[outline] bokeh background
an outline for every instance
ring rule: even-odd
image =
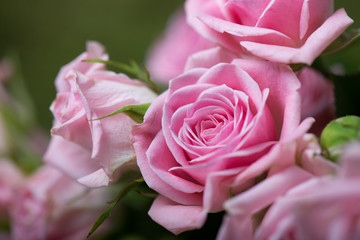
[[[52,115],[48,109],[55,96],[54,80],[61,66],[69,62],[85,50],[86,40],[96,40],[103,44],[110,55],[110,59],[125,63],[132,59],[142,64],[148,49],[162,32],[166,25],[167,20],[175,10],[183,5],[184,0],[158,0],[154,1],[144,0],[64,0],[57,1],[44,0],[0,0],[0,58],[7,56],[16,60],[17,72],[21,74],[26,87],[35,106],[34,110],[39,124],[48,133],[52,123]],[[339,116],[350,114],[360,114],[360,81],[358,72],[360,72],[360,41],[356,45],[324,59],[325,65],[332,66],[340,61],[348,74],[358,74],[351,77],[340,79],[335,82],[336,86],[337,109]],[[157,239],[160,235],[165,239],[170,239],[170,235],[158,225],[152,222],[146,214],[150,201],[138,202],[138,195],[130,195],[127,202],[130,210],[124,208],[115,236],[122,231],[130,233],[132,237],[120,239]],[[197,236],[203,239],[213,239],[209,236],[215,236],[221,221],[221,216],[211,215],[205,229],[194,233],[185,233],[173,239],[193,239]],[[360,0],[335,0],[335,9],[344,7],[349,15],[355,22],[351,28],[360,28]],[[203,234],[207,232],[208,238]]]

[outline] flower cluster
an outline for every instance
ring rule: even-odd
[[[360,239],[359,211],[360,121],[355,115],[336,120],[334,86],[330,80],[337,75],[333,71],[313,64],[323,53],[340,49],[352,39],[342,44],[343,33],[353,22],[342,8],[334,12],[332,0],[261,0],[257,1],[237,0],[186,0],[183,9],[179,10],[170,21],[167,30],[150,51],[147,60],[148,71],[133,63],[129,65],[109,61],[103,46],[96,42],[87,42],[87,51],[61,69],[55,81],[57,95],[50,108],[54,118],[50,141],[42,158],[45,164],[27,177],[6,157],[0,161],[0,219],[11,222],[11,231],[3,235],[15,239],[84,239],[93,224],[92,232],[105,220],[104,214],[95,222],[108,198],[113,196],[114,191],[111,187],[120,182],[127,173],[134,172],[142,176],[133,183],[143,182],[157,194],[148,212],[153,221],[175,234],[204,227],[210,213],[224,212],[224,216],[216,237],[220,240],[247,239]],[[1,156],[6,156],[7,140],[0,121],[0,142]],[[135,76],[132,80],[127,75],[107,70],[106,65],[112,65]],[[129,184],[106,213],[110,212],[127,190],[138,184]],[[150,79],[149,74],[157,82],[169,87],[162,93]],[[0,96],[4,105],[10,104],[12,98],[5,94]],[[0,81],[10,74],[0,68]]]

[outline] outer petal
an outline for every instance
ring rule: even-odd
[[[62,67],[59,73],[56,78],[55,83],[58,92],[64,92],[69,90],[69,86],[66,82],[65,79],[70,71],[75,70],[80,72],[84,74],[89,73],[96,70],[102,70],[106,67],[101,63],[89,63],[83,62],[83,60],[90,59],[97,59],[108,60],[108,56],[105,52],[104,47],[100,44],[94,41],[88,41],[87,44],[87,52],[82,54],[70,63]]]
[[[358,179],[359,181],[360,175],[360,144],[359,142],[355,142],[347,145],[343,152],[343,154],[341,157],[341,161],[343,168],[343,172],[342,174],[344,178],[351,179]]]
[[[319,27],[316,31],[312,33],[303,45],[299,48],[274,45],[245,41],[239,43],[248,51],[254,55],[267,60],[277,62],[289,64],[292,63],[303,63],[311,65],[315,58],[319,56],[324,49],[332,42],[349,26],[353,23],[353,20],[348,17],[344,9],[339,9]]]
[[[69,176],[75,179],[82,177],[91,173],[98,169],[100,166],[97,162],[91,159],[91,152],[74,143],[68,141],[58,136],[53,136],[48,147],[47,151],[44,156],[44,161],[50,164],[59,169]]]
[[[95,188],[107,186],[110,182],[111,180],[107,174],[105,172],[102,168],[88,175],[78,179],[78,182],[90,188]]]
[[[235,42],[231,35],[218,32],[214,30],[205,24],[200,18],[206,16],[212,16],[220,19],[224,18],[223,14],[215,1],[211,0],[212,1],[204,0],[188,0],[185,4],[185,8],[187,20],[188,24],[194,28],[197,32],[210,41],[218,43],[227,48],[233,50],[237,51],[241,51],[241,49],[236,41]]]
[[[206,219],[207,213],[199,206],[192,206],[180,205],[166,198],[160,195],[155,199],[149,211],[150,217],[156,222],[163,226],[174,234],[178,234],[184,231],[198,229],[202,227]]]
[[[94,80],[86,77],[78,73],[77,84],[79,91],[88,119],[94,119],[111,113],[127,105],[134,104],[147,103],[152,101],[156,95],[147,88],[138,84],[127,84],[132,81],[124,75],[117,75],[107,72],[100,74],[89,75],[94,78]],[[99,121],[91,121],[89,122],[92,133],[92,157],[99,159],[107,175],[111,176],[114,171],[122,165],[131,160],[136,159],[131,140],[131,131],[134,123],[129,117],[124,114],[117,114],[117,115],[103,119]]]
[[[201,51],[200,51],[190,56],[187,60],[185,67],[185,71],[187,71],[193,68],[199,68],[197,67],[205,68],[209,68],[219,63],[230,63],[234,58],[238,57],[236,54],[221,47],[216,47],[208,49]]]
[[[237,215],[247,215],[252,214],[264,208],[272,203],[276,199],[280,196],[284,195],[288,190],[297,185],[311,178],[312,175],[296,166],[292,166],[287,169],[272,176],[253,187],[245,192],[238,195],[234,197],[229,200],[224,204],[225,208],[230,214]]]
[[[146,64],[153,78],[167,84],[169,80],[184,72],[184,69],[187,58],[194,53],[209,48],[214,47],[215,45],[200,35],[189,26],[186,21],[184,11],[178,11],[171,19],[164,35],[156,43],[150,51]]]
[[[209,16],[199,16],[200,20],[220,36],[216,40],[225,47],[233,51],[238,52],[242,52],[241,48],[238,46],[238,42],[243,41],[252,41],[261,43],[266,44],[272,44],[288,46],[295,46],[296,42],[288,36],[278,31],[267,28],[246,26],[227,21],[213,16]],[[227,36],[231,36],[233,41],[237,42],[236,46],[232,46],[235,44],[231,44],[222,43],[222,40]]]
[[[310,68],[307,67],[302,69],[298,75],[301,83],[301,87],[299,91],[302,98],[301,117],[303,120],[307,117],[314,117],[316,121],[312,127],[310,131],[318,136],[319,136],[324,128],[329,122],[335,118],[335,106],[334,89],[334,85],[320,73]]]

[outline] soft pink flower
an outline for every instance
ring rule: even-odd
[[[339,172],[339,166],[333,163],[321,156],[321,148],[316,137],[312,134],[306,134],[296,141],[296,163],[300,166],[292,166],[274,174],[272,168],[269,172],[268,177],[258,184],[250,189],[226,201],[224,205],[227,213],[218,234],[217,239],[221,240],[225,239],[229,240],[234,239],[253,239],[253,234],[262,219],[262,216],[270,205],[280,197],[284,196],[292,188],[312,178],[331,174],[335,174]]]
[[[360,210],[359,206],[360,198],[360,192],[359,188],[360,180],[360,143],[355,143],[348,146],[343,155],[341,160],[342,168],[337,177],[331,176],[313,179],[299,185],[291,190],[283,197],[278,199],[269,210],[255,235],[255,239],[317,239],[321,240],[330,239],[342,239],[347,240],[360,238]]]
[[[6,219],[8,215],[8,211],[12,206],[12,204],[15,199],[15,190],[23,185],[25,178],[21,170],[17,167],[10,161],[6,159],[0,159],[0,221]]]
[[[151,77],[158,81],[168,84],[169,80],[183,73],[186,61],[189,56],[198,51],[214,47],[215,45],[200,35],[187,24],[183,10],[179,10],[171,19],[167,28],[163,35],[155,44],[151,49],[148,56],[146,65],[150,71]]]
[[[232,64],[221,63],[209,69],[201,68],[193,69],[171,81],[169,90],[157,98],[146,113],[144,123],[135,129],[134,134],[137,161],[146,183],[161,194],[154,202],[149,213],[153,219],[174,233],[201,227],[205,220],[207,212],[215,212],[223,209],[222,203],[228,198],[230,189],[236,193],[252,185],[255,178],[275,165],[273,172],[280,171],[295,162],[295,145],[294,140],[302,136],[312,122],[309,118],[300,125],[300,97],[297,90],[300,86],[298,79],[289,67],[268,62],[236,59]]]
[[[64,239],[68,240],[85,239],[88,232],[109,199],[109,193],[105,192],[105,189],[101,189],[93,190],[89,193],[86,188],[79,184],[75,181],[67,177],[57,170],[48,166],[44,166],[28,178],[26,183],[17,189],[17,193],[13,200],[13,206],[10,210],[11,216],[11,231],[12,239],[19,240]]]
[[[89,74],[95,71],[101,70],[105,70],[105,65],[101,63],[87,63],[83,60],[95,59],[108,60],[108,56],[105,52],[105,48],[97,42],[93,41],[88,41],[86,47],[87,51],[83,53],[71,62],[61,68],[55,80],[55,85],[58,92],[66,92],[70,90],[70,87],[66,80],[68,74],[71,74],[73,69],[83,74]]]
[[[315,122],[310,130],[312,132],[319,136],[324,128],[329,122],[335,118],[335,106],[334,89],[334,85],[320,73],[313,69],[309,67],[304,67],[298,74],[299,79],[301,83],[301,87],[299,91],[302,98],[302,118],[304,119],[308,117],[314,117],[316,121]]]
[[[125,106],[151,102],[157,95],[139,81],[130,79],[125,75],[102,70],[95,71],[96,63],[86,67],[82,65],[82,69],[89,69],[84,74],[76,69],[69,70],[69,72],[60,74],[64,79],[58,77],[57,80],[61,87],[51,107],[55,120],[51,133],[64,139],[53,138],[44,160],[59,167],[71,176],[77,178],[81,183],[90,187],[99,187],[107,185],[115,178],[119,168],[134,163],[135,155],[132,144],[132,137],[131,130],[135,123],[132,119],[124,114],[120,114],[100,120],[96,119],[109,114]]]
[[[291,63],[305,63],[310,65],[321,52],[333,41],[353,22],[347,15],[343,8],[332,14],[333,10],[333,0],[298,0],[294,1],[282,0],[261,0],[257,1],[239,0],[187,0],[185,7],[188,23],[198,32],[208,39],[236,52],[249,53],[261,58],[272,61],[290,64]]]

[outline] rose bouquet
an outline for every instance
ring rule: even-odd
[[[357,105],[343,114],[335,112],[344,98],[358,99],[358,96],[338,95],[345,81],[355,82],[360,80],[359,70],[349,73],[340,61],[337,65],[327,63],[327,56],[351,47],[360,37],[359,29],[346,30],[353,22],[344,9],[334,10],[332,0],[261,0],[257,1],[237,0],[186,0],[183,7],[175,13],[162,37],[151,47],[144,67],[133,61],[123,63],[111,60],[101,44],[94,41],[87,42],[86,51],[62,68],[55,79],[57,94],[50,107],[54,118],[50,139],[35,126],[27,101],[19,101],[12,93],[11,83],[14,67],[4,60],[0,66],[1,95],[0,142],[1,157],[0,166],[0,224],[0,237],[7,239],[156,239],[161,238],[192,239],[199,236],[217,240],[238,239],[360,239],[359,191],[360,171],[360,113]]]

